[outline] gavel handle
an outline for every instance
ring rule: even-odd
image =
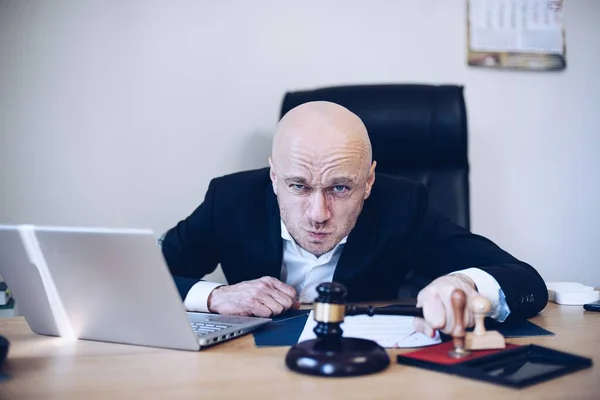
[[[394,305],[383,307],[365,306],[346,305],[346,316],[361,315],[367,315],[371,316],[376,315],[391,315],[410,316],[423,318],[423,312],[422,308],[408,305]]]

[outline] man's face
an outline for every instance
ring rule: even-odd
[[[362,209],[364,201],[369,195],[375,177],[374,172],[375,162],[371,165],[359,143],[345,143],[331,146],[325,149],[297,141],[290,146],[290,151],[277,157],[276,165],[270,160],[273,185],[277,195],[281,217],[290,234],[301,247],[314,255],[319,256],[333,249],[353,228]]]

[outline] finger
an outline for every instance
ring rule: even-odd
[[[445,301],[442,301],[446,318],[445,319],[445,325],[441,328],[442,332],[448,334],[452,334],[455,324],[455,320],[454,309],[452,305],[450,296],[445,296]]]
[[[272,277],[267,277],[266,282],[272,286],[273,288],[278,290],[284,293],[290,297],[291,298],[295,298],[297,294],[295,289],[292,286],[288,285],[277,279]]]
[[[424,332],[427,325],[427,324],[423,318],[417,318],[415,317],[413,321],[413,326],[414,324],[415,331],[423,333]]]
[[[473,327],[475,324],[475,317],[472,311],[473,310],[467,309],[465,313],[465,326],[468,327]]]
[[[430,296],[427,290],[428,289],[424,289],[420,291],[417,296],[417,300],[416,307],[421,308],[423,307],[423,299],[425,299],[429,297]]]
[[[414,318],[413,324],[415,328],[415,331],[420,332],[424,334],[429,337],[433,338],[435,334],[435,331],[424,319],[420,318]]]
[[[271,289],[270,291],[265,294],[268,294],[275,300],[284,307],[285,311],[286,310],[292,307],[294,303],[295,299],[280,291],[276,289]]]
[[[276,300],[268,293],[264,293],[257,294],[259,295],[255,298],[259,301],[265,306],[269,308],[272,312],[272,315],[277,315],[283,312],[284,310],[284,306],[282,305]]]
[[[435,330],[432,328],[428,326],[427,326],[425,330],[424,334],[430,338],[433,338],[435,335]]]
[[[283,292],[271,286],[267,279],[262,281],[261,289],[258,290],[264,294],[270,296],[276,301],[283,307],[283,311],[293,307],[299,308],[299,304],[294,298]]]
[[[267,318],[271,317],[273,314],[272,310],[256,299],[250,302],[248,309],[248,312],[249,310],[251,316],[253,316]]]
[[[424,318],[427,323],[431,328],[436,329],[443,329],[447,324],[447,315],[445,307],[441,299],[437,296],[432,296],[427,299],[423,301],[423,310]]]

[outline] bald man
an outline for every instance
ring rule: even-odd
[[[349,301],[373,301],[394,299],[410,271],[430,278],[431,283],[418,293],[417,305],[423,307],[424,319],[415,319],[416,329],[432,337],[436,329],[449,334],[454,326],[450,295],[455,288],[462,288],[468,297],[478,293],[488,298],[493,304],[489,316],[500,321],[529,318],[543,309],[547,301],[547,291],[543,280],[534,268],[510,255],[489,240],[459,227],[430,206],[426,189],[416,182],[380,174],[377,179],[368,133],[360,118],[340,105],[328,102],[311,102],[300,105],[289,112],[278,122],[268,168],[237,173],[213,179],[202,204],[189,216],[166,233],[162,241],[162,250],[171,272],[177,281],[187,311],[267,317],[275,316],[316,298],[316,287],[323,282],[337,281],[347,286]],[[203,281],[205,275],[214,271],[220,263],[229,285]],[[473,316],[468,312],[465,321],[469,327],[475,322]]]

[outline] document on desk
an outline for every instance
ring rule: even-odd
[[[357,315],[355,316],[346,316],[341,326],[344,337],[350,337],[367,339],[375,341],[381,346],[385,348],[404,348],[421,347],[434,345],[442,342],[438,331],[432,339],[425,335],[414,330],[413,321],[414,317],[405,316],[383,315],[368,316],[366,315]],[[314,319],[314,311],[311,311],[298,341],[301,342],[307,340],[317,338],[313,330],[317,323]]]

